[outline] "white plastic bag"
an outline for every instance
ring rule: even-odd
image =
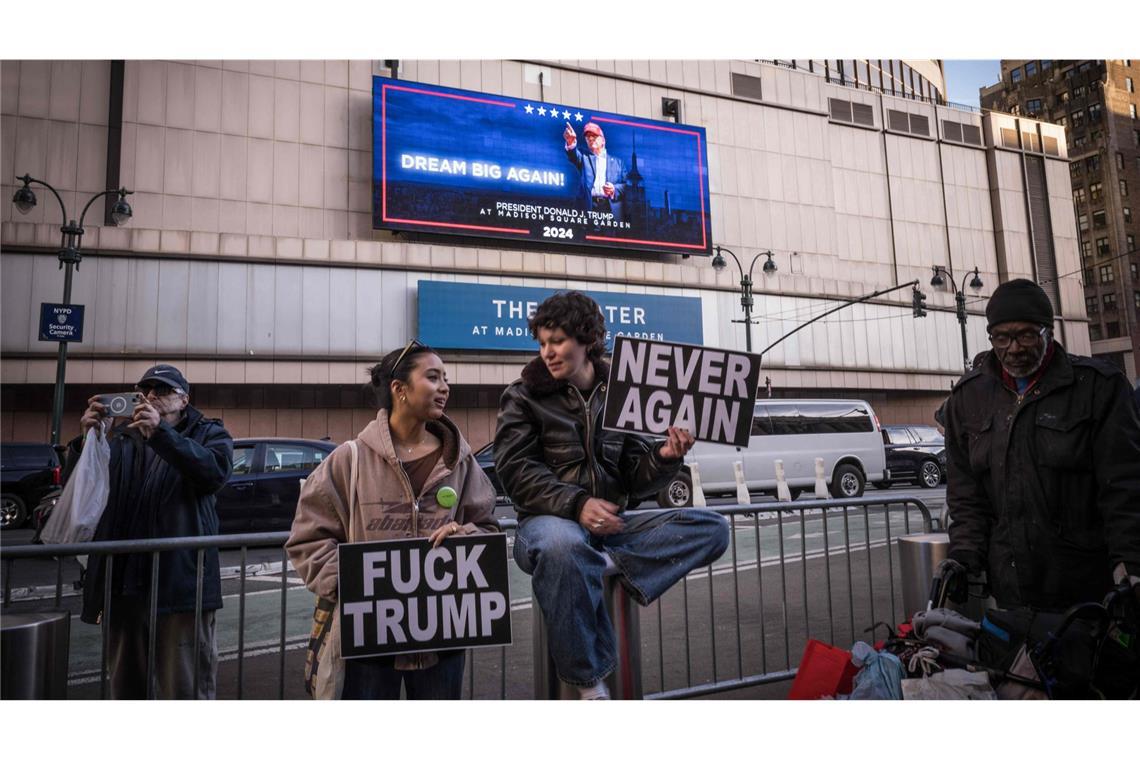
[[[42,531],[40,538],[44,544],[69,544],[91,541],[107,503],[109,492],[109,446],[101,426],[89,429],[80,457]]]
[[[987,674],[983,672],[972,672],[962,669],[950,669],[927,676],[902,680],[903,700],[996,700],[996,695],[989,681]]]

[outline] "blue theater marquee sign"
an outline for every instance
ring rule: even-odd
[[[433,347],[465,350],[534,352],[538,347],[527,328],[527,321],[541,302],[558,291],[554,289],[420,280],[418,286],[419,339]],[[606,322],[608,351],[612,348],[614,338],[621,335],[652,340],[703,344],[701,302],[700,298],[591,291],[583,291],[598,303]]]
[[[712,253],[705,129],[577,107],[373,77],[373,227],[529,241],[541,245],[556,244],[704,255]]]

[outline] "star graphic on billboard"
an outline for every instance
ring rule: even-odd
[[[529,104],[525,105],[525,110],[527,114],[531,114],[534,110],[533,106]]]
[[[537,110],[538,110],[538,114],[543,117],[546,113],[546,109],[544,107],[540,106]]]
[[[551,117],[555,119],[559,118],[559,113],[557,109],[551,109],[550,113]]]
[[[583,119],[583,115],[579,112],[574,114],[576,122],[581,122]]]
[[[570,112],[566,110],[562,110],[562,115],[563,119],[569,119],[570,115]]]

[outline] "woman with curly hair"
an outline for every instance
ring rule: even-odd
[[[630,502],[655,494],[675,475],[694,440],[689,431],[670,426],[665,442],[656,442],[638,435],[601,429],[609,366],[604,360],[606,327],[597,303],[583,294],[569,291],[547,298],[529,321],[530,332],[539,344],[539,355],[502,394],[494,447],[496,470],[520,517],[513,553],[519,567],[532,576],[533,590],[549,631],[550,652],[561,680],[574,688],[584,700],[610,697],[604,681],[614,669],[616,659],[613,627],[603,599],[603,575],[610,559],[633,598],[643,605],[649,604],[691,570],[714,561],[728,546],[727,522],[715,513],[691,509],[643,514],[625,511]]]

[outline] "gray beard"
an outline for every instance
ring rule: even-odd
[[[1023,372],[1016,372],[1007,367],[1003,363],[1003,367],[1010,376],[1016,378],[1023,378],[1030,377],[1038,371],[1042,365],[1047,354],[1050,343],[1050,338],[1046,337],[1043,349],[1040,357],[1036,364],[1030,369]]]

